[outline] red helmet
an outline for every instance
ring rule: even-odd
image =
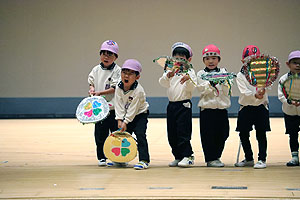
[[[220,57],[220,49],[216,46],[212,44],[208,45],[203,49],[202,54],[203,58],[206,57],[211,56],[215,56]]]
[[[258,47],[254,45],[249,45],[245,47],[242,54],[242,59],[243,59],[249,56],[254,55],[260,55],[260,51]]]

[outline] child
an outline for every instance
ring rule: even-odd
[[[279,84],[278,87],[278,97],[279,99],[282,103],[282,109],[284,113],[284,117],[286,130],[286,134],[290,134],[289,135],[290,140],[289,141],[292,158],[289,162],[286,163],[287,166],[298,166],[299,164],[299,159],[298,152],[299,148],[298,135],[300,123],[300,102],[291,101],[286,99]],[[288,77],[294,74],[300,73],[300,51],[298,50],[290,53],[287,61],[286,64],[290,70],[291,71],[285,74],[280,78],[279,83],[281,83],[285,81]]]
[[[163,74],[159,81],[160,85],[167,88],[167,92],[169,103],[167,109],[167,131],[169,144],[171,147],[175,160],[168,164],[171,167],[188,167],[194,164],[194,160],[192,148],[190,143],[192,131],[192,104],[191,100],[193,91],[195,87],[196,77],[194,69],[189,69],[187,74],[183,72],[179,71],[175,74],[175,71],[166,70]],[[172,47],[172,56],[177,58],[181,58],[186,60],[190,62],[193,54],[191,49],[188,45],[181,42],[176,42]]]
[[[146,95],[143,88],[137,81],[140,77],[140,74],[142,70],[141,64],[137,60],[133,59],[129,59],[124,62],[122,67],[121,76],[121,80],[117,86],[115,94],[116,98],[115,104],[116,114],[116,120],[118,120],[118,127],[122,131],[126,131],[130,133],[134,132],[136,136],[137,140],[137,144],[139,156],[139,162],[133,167],[138,170],[139,170],[148,168],[150,160],[148,149],[148,144],[146,136],[146,132],[148,120],[149,111],[148,110],[149,105],[146,100]]]
[[[241,94],[238,101],[240,105],[240,109],[238,113],[237,126],[236,131],[240,132],[239,134],[241,143],[245,154],[245,159],[242,161],[234,164],[237,167],[252,166],[256,169],[261,169],[266,168],[267,144],[266,131],[270,131],[269,113],[268,106],[268,96],[265,89],[259,90],[253,86],[249,84],[242,69],[237,75],[237,80],[236,78],[237,85]],[[253,154],[249,138],[250,136],[250,131],[252,131],[252,126],[255,125],[256,134],[256,138],[258,142],[259,153],[258,154],[258,162],[254,165]],[[242,56],[243,60],[248,56],[255,55],[260,55],[260,51],[258,47],[253,45],[249,45],[244,48]]]
[[[224,163],[220,160],[225,144],[225,142],[229,136],[229,126],[228,113],[226,109],[231,105],[229,87],[226,82],[216,84],[212,82],[207,81],[200,78],[203,74],[207,73],[216,72],[226,73],[227,72],[225,68],[219,68],[218,65],[221,59],[220,55],[220,51],[218,47],[212,44],[210,44],[203,49],[202,53],[203,61],[206,66],[204,70],[200,70],[197,75],[198,89],[200,93],[200,100],[198,106],[200,109],[200,132],[201,140],[205,158],[205,162],[207,163],[207,167],[225,167]]]
[[[117,121],[115,120],[114,101],[114,94],[116,85],[121,75],[121,68],[114,62],[118,57],[118,52],[119,48],[117,43],[111,40],[107,40],[101,45],[100,52],[100,57],[101,63],[93,68],[88,77],[88,81],[90,86],[89,95],[94,95],[98,96],[103,95],[108,102],[110,106],[110,113],[107,118],[102,121],[95,124],[95,130],[94,132],[97,152],[98,164],[100,166],[106,166],[106,158],[103,152],[103,146],[105,141],[109,134],[109,131],[112,132],[118,129],[117,126]]]

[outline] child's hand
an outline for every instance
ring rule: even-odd
[[[101,94],[103,93],[98,91],[96,92],[92,92],[92,95],[97,96],[103,95]]]
[[[191,78],[187,75],[185,75],[181,78],[180,83],[183,84],[188,80]]]
[[[88,94],[89,92],[89,95],[94,95],[92,94],[96,91],[95,90],[94,86],[89,85],[91,86],[90,87]]]
[[[258,89],[255,95],[256,98],[258,99],[262,99],[265,93],[265,89],[260,89],[259,91]]]
[[[300,102],[295,101],[291,101],[292,105],[295,105],[296,107],[300,106]]]
[[[119,128],[122,129],[119,131],[123,132],[127,130],[127,124],[124,122],[122,122]]]
[[[167,73],[167,77],[170,78],[174,76],[175,75],[175,71],[171,71]]]
[[[260,89],[256,92],[260,95],[264,95],[266,90],[265,89],[264,87],[263,89]]]

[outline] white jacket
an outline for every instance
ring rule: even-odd
[[[293,116],[300,116],[300,106],[297,107],[291,104],[289,104],[288,105],[287,100],[282,91],[282,89],[280,85],[282,83],[289,77],[289,73],[285,73],[279,80],[278,89],[278,98],[282,103],[282,110],[285,114]]]
[[[120,78],[121,74],[121,69],[116,63],[115,65],[112,69],[108,69],[102,68],[103,67],[99,64],[93,68],[88,77],[88,82],[89,84],[94,86],[96,92],[97,91],[102,91],[111,88],[115,88]],[[113,110],[114,108],[114,94],[109,94],[105,95],[105,98],[110,105],[110,109]]]
[[[116,120],[122,120],[127,124],[133,121],[136,115],[147,112],[149,105],[147,101],[146,100],[146,95],[142,86],[137,82],[134,83],[130,90],[124,92],[123,87],[122,88],[123,83],[121,81],[117,86],[115,92],[115,106]]]
[[[187,73],[190,77],[191,78],[181,85],[180,81],[185,73],[179,73],[170,78],[167,77],[167,75],[170,71],[171,70],[166,70],[160,78],[159,81],[160,85],[166,88],[167,88],[167,94],[169,101],[174,102],[186,100],[192,98],[192,93],[196,86],[196,84],[195,86],[197,80],[196,75],[194,69],[189,69]]]
[[[267,106],[268,102],[268,98],[267,89],[262,99],[258,99],[255,97],[256,91],[257,93],[257,88],[251,85],[250,84],[243,73],[239,72],[236,79],[237,85],[240,92],[239,100],[238,101],[240,105],[245,106],[258,106],[262,104],[268,109]],[[267,88],[270,89],[270,87]]]
[[[206,74],[204,73],[209,73],[204,70],[200,70],[197,74],[197,88],[200,94],[200,99],[198,105],[201,109],[226,109],[230,107],[231,103],[229,91],[230,87],[229,86],[226,82],[223,84],[217,84],[215,87],[218,89],[219,93],[217,93],[217,90],[209,83],[211,82],[201,79],[201,75]],[[226,73],[227,72],[225,68],[220,68],[220,72],[222,73]]]

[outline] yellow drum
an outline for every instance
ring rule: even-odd
[[[125,132],[115,131],[107,137],[103,148],[105,156],[110,160],[114,162],[125,163],[125,162],[129,162],[135,158],[137,154],[137,145],[135,139],[127,132]]]

